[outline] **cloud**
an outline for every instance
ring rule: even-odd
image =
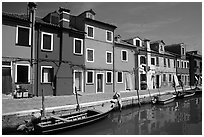
[[[177,18],[173,19],[174,18],[170,19],[159,21],[148,23],[140,24],[128,22],[119,26],[120,30],[127,33],[132,33],[141,32],[141,33],[153,31],[153,30],[157,29],[162,26],[173,23],[177,22],[181,20],[181,18]]]

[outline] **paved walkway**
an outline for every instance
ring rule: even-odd
[[[4,95],[2,95],[2,114],[8,113],[12,113],[14,112],[31,110],[35,109],[40,110],[42,106],[42,97],[25,98],[19,99],[14,99],[11,97],[7,97]],[[76,104],[76,99],[75,95],[70,95],[68,96],[46,96],[44,102],[45,108],[61,106],[72,105]],[[84,94],[80,96],[79,97],[79,103],[84,103],[100,101],[111,99],[112,99],[114,93],[100,93],[96,94]],[[147,91],[148,90],[139,90],[139,95],[149,95],[149,91],[150,91],[151,95],[156,93],[163,92],[174,91],[174,89],[172,88],[167,88],[163,89],[160,89],[158,92],[158,89],[151,90]],[[124,91],[126,92],[121,91],[121,97],[124,98],[128,97],[137,96],[137,92],[135,91]]]

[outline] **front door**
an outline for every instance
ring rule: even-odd
[[[75,71],[74,74],[74,91],[75,89],[79,92],[82,92],[83,90],[82,91],[83,87],[83,76],[82,72],[78,71]],[[75,94],[75,91],[74,92]]]
[[[7,67],[3,67],[2,70],[2,93],[4,94],[8,94],[12,92],[12,83],[11,72],[11,68]]]
[[[96,80],[97,84],[96,85],[96,92],[98,93],[102,93],[104,89],[103,88],[103,83],[104,85],[103,80],[103,74],[98,74],[96,75],[97,79],[96,77],[97,82]]]

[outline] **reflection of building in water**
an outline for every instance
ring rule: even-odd
[[[201,111],[202,111],[201,101],[194,98],[191,100],[182,100],[178,102],[174,102],[167,105],[161,106],[152,106],[148,108],[146,107],[135,110],[132,109],[127,111],[122,111],[121,113],[117,113],[117,115],[113,117],[114,124],[117,124],[117,127],[114,127],[114,130],[115,134],[140,134],[138,135],[147,134],[145,135],[152,134],[188,134],[192,133],[191,129],[190,129],[192,126],[192,130],[196,131],[196,126],[197,128],[196,124],[200,122],[202,127],[202,115]],[[200,130],[199,127],[197,130]]]

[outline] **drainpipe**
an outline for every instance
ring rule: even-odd
[[[113,91],[115,94],[115,42],[113,38]],[[114,36],[114,35],[113,34],[113,36]]]
[[[31,72],[30,79],[31,86],[31,90],[33,95],[35,94],[35,71],[36,65],[35,60],[36,62],[36,57],[35,52],[36,54],[35,39],[35,17],[37,4],[34,2],[29,2],[28,4],[28,8],[29,18],[31,30],[31,70],[30,68]],[[36,90],[37,92],[37,89]]]

